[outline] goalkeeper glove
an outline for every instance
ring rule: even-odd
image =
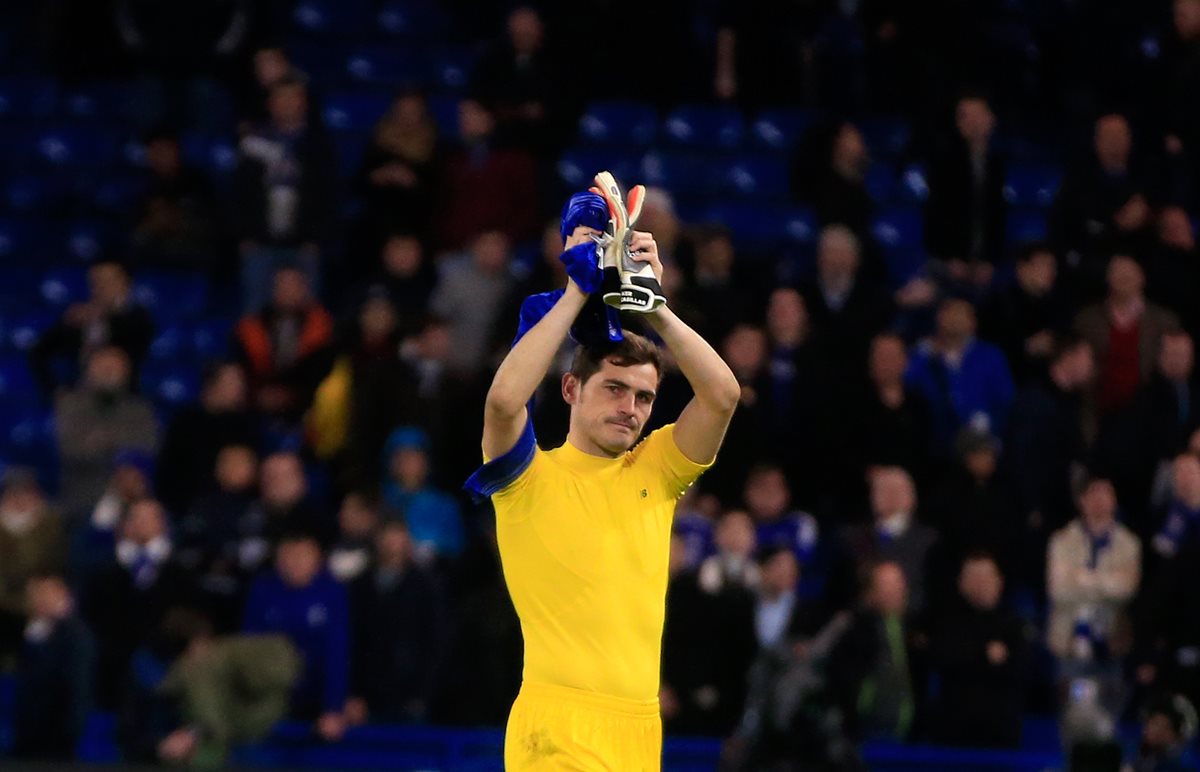
[[[633,257],[629,247],[633,232],[633,226],[640,215],[645,195],[645,187],[639,184],[629,191],[628,202],[623,200],[620,188],[611,172],[603,171],[595,176],[596,186],[592,190],[604,197],[610,216],[607,232],[597,240],[603,248],[602,265],[602,297],[605,303],[624,311],[648,313],[665,304],[666,300],[659,282],[650,263]]]

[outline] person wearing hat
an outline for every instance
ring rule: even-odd
[[[429,459],[430,441],[424,430],[410,425],[394,430],[388,439],[384,451],[387,477],[383,486],[383,495],[387,505],[402,512],[417,550],[418,562],[427,562],[436,557],[453,557],[461,554],[465,541],[463,522],[460,505],[452,495],[436,488],[431,484]]]
[[[1145,711],[1140,745],[1134,758],[1124,768],[1124,772],[1194,772],[1196,766],[1184,762],[1181,757],[1197,730],[1197,714],[1193,705],[1184,696],[1165,694],[1157,697],[1148,704]]]
[[[56,512],[50,508],[31,469],[20,467],[9,467],[0,478],[0,661],[13,654],[19,649],[26,618],[25,592],[29,579],[38,574],[61,570],[64,558],[64,545],[61,520]]]

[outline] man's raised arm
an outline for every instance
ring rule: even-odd
[[[545,376],[558,350],[588,298],[573,281],[568,281],[566,291],[549,312],[520,338],[502,362],[495,375],[486,399],[483,436],[483,449],[488,459],[495,459],[513,448],[525,428],[527,417],[527,403]]]

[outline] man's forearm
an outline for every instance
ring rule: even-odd
[[[713,347],[668,308],[664,307],[655,313],[646,315],[647,320],[671,351],[681,370],[691,386],[697,399],[714,409],[732,411],[736,406],[740,397],[740,386],[734,374]]]
[[[545,376],[556,354],[588,297],[573,282],[569,282],[566,291],[545,316],[520,338],[498,368],[487,397],[488,409],[511,415],[523,409]]]

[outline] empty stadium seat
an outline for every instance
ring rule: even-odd
[[[368,29],[372,21],[371,6],[362,0],[300,0],[294,7],[292,13],[292,23],[295,30],[302,34],[313,36],[350,36]]]
[[[15,315],[24,310],[39,305],[38,294],[41,277],[40,273],[30,265],[6,265],[3,270],[2,280],[0,280],[0,314],[10,322]],[[4,326],[6,338],[8,325]]]
[[[907,149],[911,140],[911,128],[904,120],[897,118],[878,117],[863,121],[858,126],[869,149],[876,158],[897,158],[903,155]]]
[[[343,179],[348,179],[356,175],[360,170],[364,155],[370,140],[370,133],[366,131],[350,132],[338,132],[334,137],[337,164],[339,173]]]
[[[915,205],[923,203],[928,198],[929,190],[925,168],[923,164],[916,163],[907,165],[898,177],[898,191],[900,200],[905,203]]]
[[[39,286],[39,294],[42,300],[50,306],[60,308],[86,300],[89,294],[86,270],[80,267],[53,268],[45,273]]]
[[[755,117],[751,127],[751,138],[754,144],[764,149],[779,151],[788,151],[796,144],[815,120],[814,111],[798,108],[778,108],[764,110]]]
[[[668,151],[650,151],[642,158],[640,181],[645,184],[666,189],[676,195],[707,196],[719,193],[722,187],[722,168],[710,162],[698,151]],[[618,179],[625,182],[630,178],[617,174]]]
[[[1053,203],[1062,181],[1062,171],[1054,166],[1035,164],[1014,164],[1008,169],[1003,191],[1006,200],[1013,205],[1048,207]]]
[[[16,219],[6,218],[0,220],[0,261],[10,262],[29,256],[41,243],[43,234],[49,235],[49,230],[45,223],[27,219]]]
[[[142,370],[140,384],[142,393],[157,403],[171,407],[181,406],[195,401],[199,395],[201,378],[197,367],[185,364],[165,364],[150,361]]]
[[[704,106],[683,106],[672,111],[663,122],[663,135],[671,142],[681,146],[704,149],[736,149],[741,145],[745,129],[741,113],[734,107]]]
[[[191,324],[189,328],[189,343],[192,353],[201,361],[215,360],[226,357],[229,353],[233,322],[227,319],[206,319]]]
[[[208,281],[201,275],[178,273],[147,273],[135,276],[132,291],[137,302],[144,306],[157,318],[171,320],[197,318],[205,311],[208,297]]]
[[[4,329],[8,344],[17,350],[26,351],[32,348],[42,333],[56,322],[59,315],[56,310],[45,308],[16,313],[10,317],[6,323]]]
[[[889,164],[881,162],[875,162],[870,165],[866,172],[864,184],[871,199],[879,204],[889,204],[897,197],[899,190],[899,181],[895,172]]]
[[[617,148],[574,148],[563,153],[556,166],[557,175],[567,189],[572,191],[583,190],[590,186],[596,173],[603,170],[611,171],[619,180],[628,181],[638,176],[641,160],[637,154],[625,152]],[[642,181],[652,185],[647,179]]]
[[[170,362],[182,359],[188,356],[191,352],[190,337],[190,329],[182,324],[175,323],[159,326],[149,348],[149,357],[153,360],[164,362]]]
[[[63,254],[80,263],[87,263],[106,255],[116,238],[116,224],[110,221],[85,219],[71,222],[61,232]]]
[[[428,81],[428,60],[420,53],[408,50],[398,50],[394,47],[365,47],[356,49],[347,56],[344,66],[344,74],[353,81],[364,84],[387,86],[393,88],[420,86]]]
[[[33,400],[37,395],[37,386],[29,367],[25,356],[18,354],[2,354],[0,358],[0,399],[7,401],[16,400]]]
[[[386,35],[417,40],[443,38],[449,25],[449,18],[446,10],[435,0],[384,0],[376,16],[377,28]]]
[[[475,57],[470,49],[446,48],[431,53],[428,57],[427,81],[432,88],[446,92],[460,92],[467,88],[475,61]]]
[[[812,211],[804,207],[780,206],[768,206],[750,202],[725,202],[708,207],[703,214],[703,221],[721,224],[730,229],[738,246],[750,250],[770,249],[786,243],[809,244],[817,237],[818,225]]]
[[[117,83],[97,83],[75,87],[59,95],[57,102],[57,113],[73,120],[116,122],[125,118],[130,99],[129,89],[125,86]]]
[[[10,211],[18,213],[24,216],[52,213],[64,205],[68,196],[68,190],[62,178],[51,174],[24,174],[13,176],[3,183],[2,195],[5,208]]]
[[[923,226],[922,215],[919,209],[907,207],[886,210],[877,215],[871,223],[871,232],[876,241],[886,250],[904,251],[923,248]]]
[[[654,108],[643,104],[631,102],[597,102],[589,105],[579,121],[579,137],[581,142],[592,144],[617,144],[628,148],[649,146],[654,140],[657,132],[658,114]]]
[[[0,78],[0,117],[26,119],[44,118],[50,116],[56,108],[58,96],[58,88],[54,81],[48,78]]]
[[[128,214],[141,200],[146,193],[147,185],[143,178],[131,175],[106,175],[94,182],[89,180],[76,186],[76,197],[88,208],[104,214]]]
[[[31,137],[32,145],[29,149],[33,159],[48,166],[60,168],[101,167],[114,165],[119,159],[120,143],[116,132],[110,129],[86,125],[62,124],[56,127],[37,132]]]
[[[238,159],[236,140],[231,136],[214,136],[200,133],[190,132],[181,136],[181,145],[185,159],[200,168],[215,174],[228,174],[236,169]]]
[[[720,167],[723,192],[728,191],[747,198],[767,200],[786,199],[791,190],[790,167],[775,157],[744,155]]]
[[[1007,220],[1006,229],[1007,242],[1010,247],[1029,242],[1044,240],[1047,236],[1047,216],[1045,208],[1033,208],[1023,207],[1010,210]]]

